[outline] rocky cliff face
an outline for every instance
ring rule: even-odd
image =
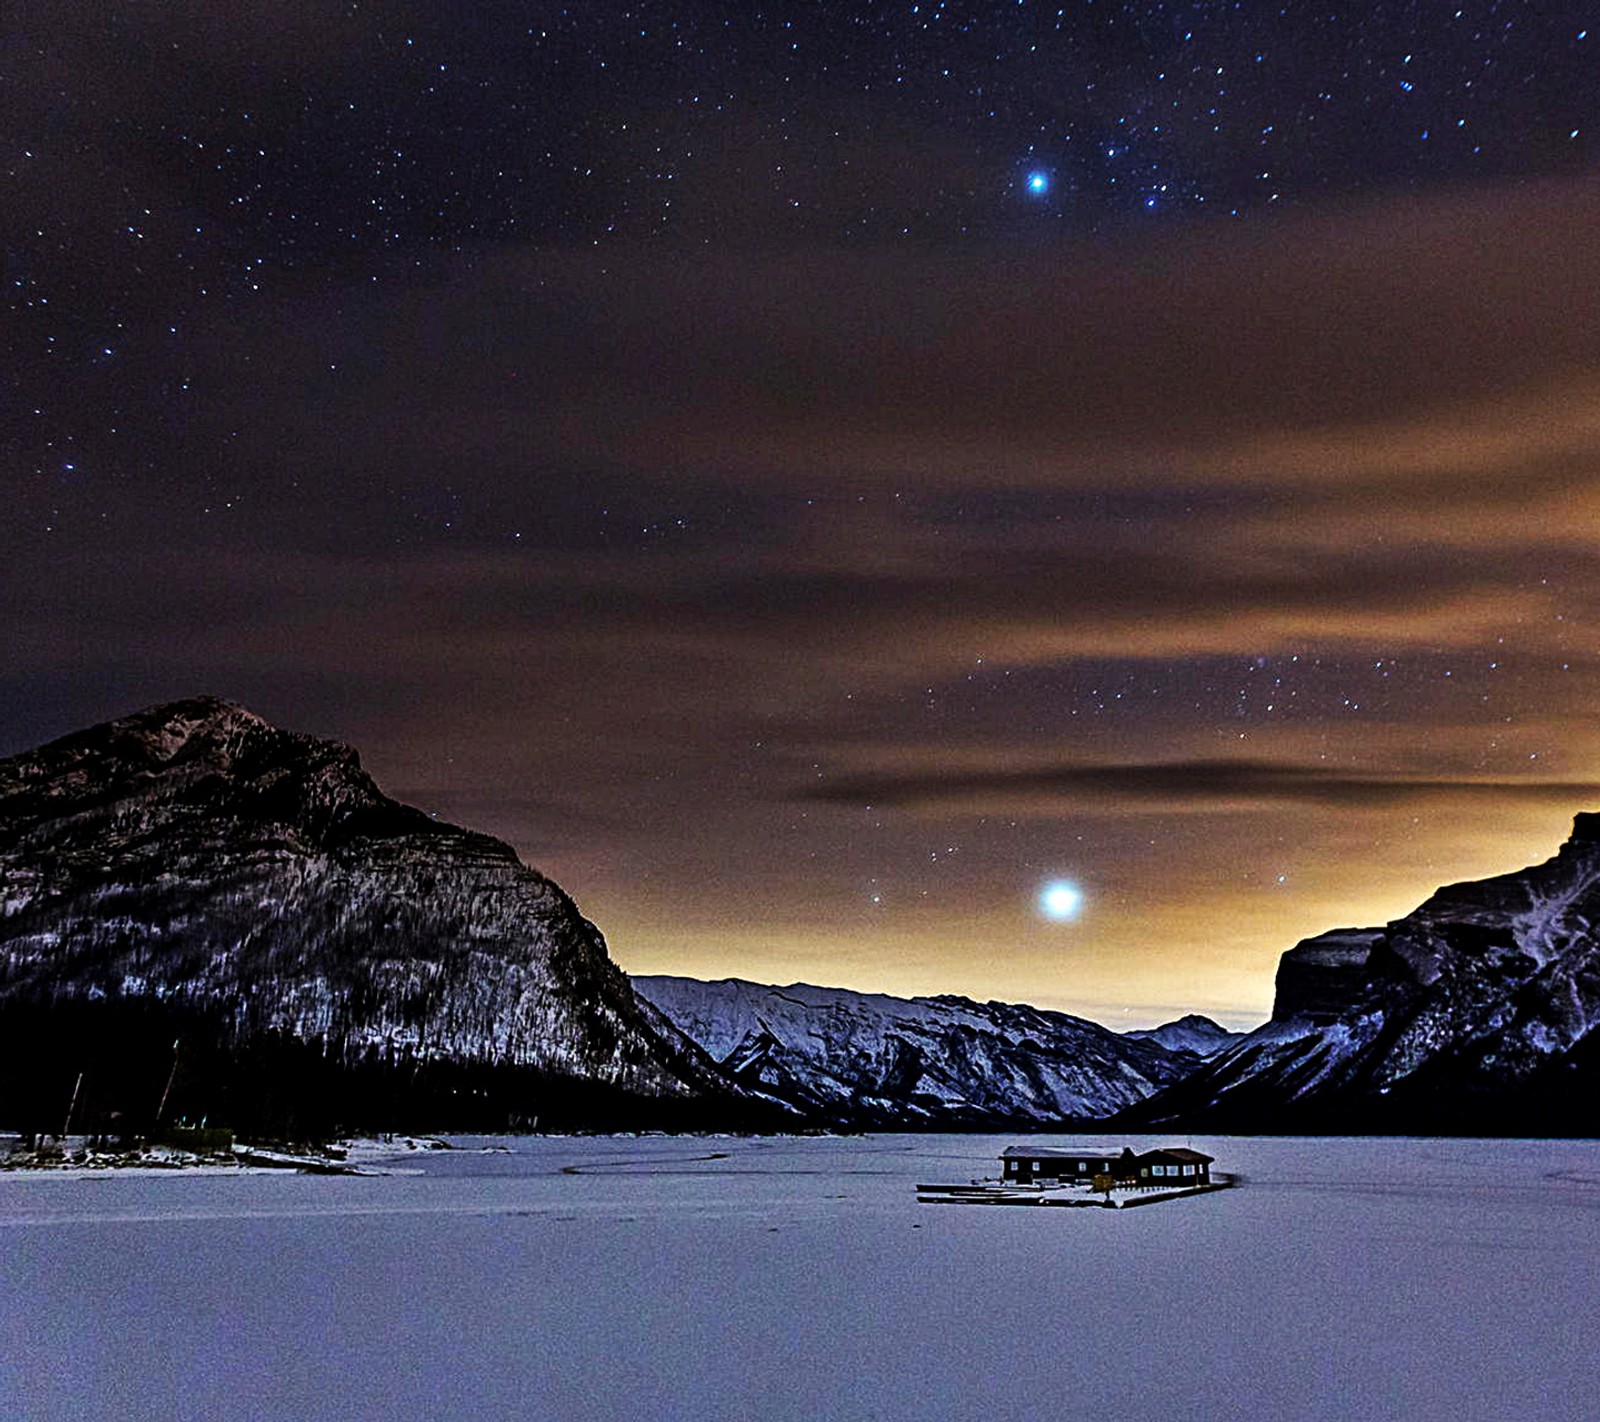
[[[1600,816],[1582,814],[1555,858],[1515,873],[1442,888],[1411,914],[1382,928],[1339,931],[1308,940],[1283,955],[1272,1020],[1189,1079],[1134,1109],[1129,1123],[1202,1125],[1209,1129],[1344,1130],[1593,1135],[1600,1129],[1600,948]]]
[[[1338,929],[1307,939],[1283,954],[1276,973],[1273,1021],[1287,1021],[1296,1017],[1333,1021],[1359,999],[1367,986],[1369,965],[1374,945],[1384,936],[1381,929]]]
[[[1090,1021],[1031,1007],[945,996],[907,999],[799,984],[778,988],[739,980],[706,982],[680,977],[636,977],[634,986],[739,1081],[834,1126],[920,1128],[1059,1127],[1106,1118],[1198,1066],[1199,1057],[1116,1034]]]
[[[135,1120],[152,1114],[178,1042],[172,1111],[308,1129],[320,1124],[499,1127],[541,1116],[548,1125],[617,1122],[729,1099],[726,1083],[704,1057],[635,994],[571,899],[497,840],[443,823],[383,796],[348,746],[278,729],[235,704],[204,698],[153,708],[0,763],[0,1116],[64,1113],[74,1073],[88,1066],[84,1109]]]

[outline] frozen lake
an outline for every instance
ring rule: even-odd
[[[430,1153],[400,1163],[419,1172],[385,1177],[0,1175],[0,1416],[21,1419],[645,1419],[917,1419],[1132,1415],[1160,1418],[1594,1418],[1600,1411],[1600,1142],[1193,1140],[1247,1180],[1244,1188],[1124,1212],[918,1206],[912,1185],[992,1174],[1008,1136],[881,1136],[855,1139],[521,1139],[494,1153]]]

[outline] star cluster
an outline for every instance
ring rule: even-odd
[[[165,456],[169,440],[215,468],[203,509],[246,495],[214,404],[219,393],[196,338],[220,323],[247,329],[311,287],[344,302],[363,284],[401,289],[465,267],[507,244],[599,250],[646,241],[686,245],[1057,240],[1220,214],[1233,218],[1359,195],[1589,171],[1589,137],[1600,114],[1600,64],[1580,7],[1533,5],[1298,7],[1244,4],[685,4],[666,1],[625,6],[477,5],[465,14],[358,5],[228,21],[185,3],[139,21],[82,8],[70,25],[25,2],[7,23],[17,115],[0,154],[8,222],[4,278],[13,362],[2,430],[60,526],[71,505]],[[350,368],[309,350],[305,379],[331,388]]]

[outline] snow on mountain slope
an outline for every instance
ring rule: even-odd
[[[1129,1111],[1129,1123],[1163,1123],[1215,1129],[1344,1130],[1590,1135],[1600,1133],[1600,971],[1600,815],[1579,814],[1570,838],[1553,859],[1516,872],[1440,889],[1412,913],[1381,928],[1335,931],[1301,942],[1280,960],[1273,1019],[1190,1077]]]
[[[689,1102],[728,1090],[713,1065],[634,995],[598,933],[559,887],[522,863],[508,844],[447,824],[382,795],[349,746],[277,729],[240,706],[206,697],[153,708],[0,762],[0,1108],[62,1114],[74,1073],[90,1062],[85,1110],[149,1119],[180,1041],[175,1108],[300,1121],[342,1111],[385,1127],[410,1105],[438,1124],[600,1118],[645,1102]]]
[[[1085,1020],[1028,1006],[977,1002],[954,996],[903,998],[798,984],[778,988],[735,979],[712,982],[669,976],[636,976],[634,987],[739,1081],[835,1124],[850,1126],[916,1125],[1049,1124],[1102,1118],[1145,1097],[1194,1065],[1193,1057],[1174,1054],[1157,1042],[1131,1040]]]

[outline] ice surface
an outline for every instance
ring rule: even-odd
[[[1246,1180],[1246,1188],[1126,1212],[917,1206],[912,1185],[992,1174],[1009,1137],[885,1136],[853,1139],[555,1138],[486,1142],[512,1151],[407,1151],[407,1174],[379,1178],[270,1175],[140,1177],[0,1176],[0,1416],[22,1419],[631,1419],[694,1419],[992,1419],[1043,1413],[1191,1418],[1593,1419],[1600,1391],[1593,1281],[1600,1273],[1600,1142],[1193,1139]],[[1183,1139],[1135,1137],[1135,1149]]]

